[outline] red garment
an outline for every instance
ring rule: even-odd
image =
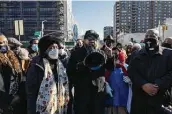
[[[118,55],[118,59],[120,63],[119,63],[115,66],[120,67],[121,67],[123,72],[124,72],[124,75],[127,76],[128,76],[127,70],[124,66],[126,59],[126,55],[125,51],[120,51]]]
[[[127,69],[123,66],[121,67],[123,72],[125,76],[128,76]]]
[[[105,80],[107,81],[111,73],[109,70],[106,70],[105,73]]]

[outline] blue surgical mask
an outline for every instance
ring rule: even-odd
[[[6,53],[8,51],[8,47],[5,45],[1,46],[0,47],[0,52],[2,53]]]
[[[101,65],[93,67],[89,68],[92,70],[99,70],[101,67]]]
[[[39,48],[38,50],[38,45],[37,44],[33,44],[31,48],[32,48],[33,51],[38,52]]]

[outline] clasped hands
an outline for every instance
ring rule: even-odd
[[[149,95],[151,96],[155,96],[159,90],[159,89],[158,85],[150,83],[147,83],[143,85],[142,88],[144,91],[145,92]]]

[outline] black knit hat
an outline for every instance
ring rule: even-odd
[[[63,40],[59,38],[58,38],[53,35],[47,35],[43,37],[42,37],[39,42],[38,45],[40,51],[40,55],[43,55],[41,56],[45,55],[45,53],[49,46],[55,43],[59,45],[61,41],[62,43]]]
[[[98,40],[99,38],[99,36],[97,32],[93,30],[90,30],[86,31],[86,32],[84,36],[84,39],[89,39],[89,38]]]

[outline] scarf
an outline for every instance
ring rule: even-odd
[[[48,60],[44,58],[43,61],[45,68],[44,77],[41,83],[37,99],[36,106],[36,112],[38,112],[41,114],[67,114],[67,106],[69,98],[68,81],[67,74],[66,76],[66,71],[61,62],[60,61],[59,59],[57,62],[57,68],[58,76],[58,80],[56,83],[55,78],[55,77],[51,69],[50,64]]]

